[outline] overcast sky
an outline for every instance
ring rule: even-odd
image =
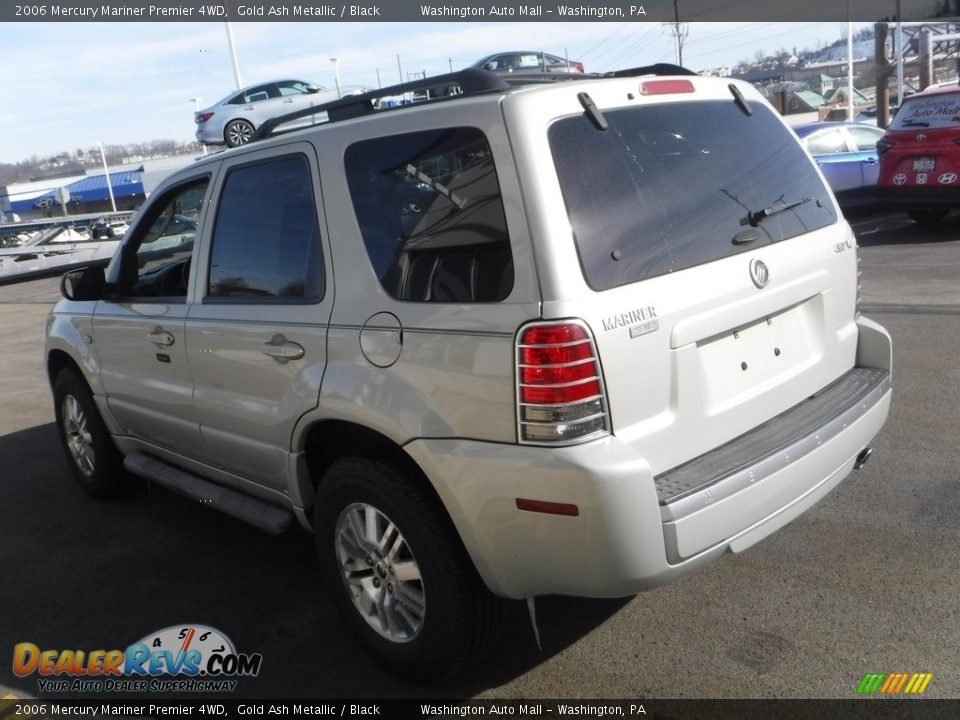
[[[36,155],[42,157],[95,145],[99,141],[118,144],[164,139],[187,141],[193,139],[193,97],[201,98],[201,107],[215,103],[235,87],[224,22],[203,23],[74,23],[0,24],[0,62],[4,101],[0,108],[0,162],[15,162]],[[425,71],[431,76],[464,67],[490,53],[508,50],[542,50],[583,62],[588,72],[611,70],[674,60],[674,43],[669,29],[658,23],[288,23],[244,23],[232,24],[244,84],[287,76],[334,87],[334,67],[329,58],[338,57],[342,84],[376,86],[378,67],[384,85],[399,82],[398,54],[403,73]],[[762,23],[691,23],[685,43],[684,64],[696,71],[735,63],[761,50],[793,49],[827,44],[842,37],[845,26],[839,23]],[[868,24],[854,23],[855,30]]]

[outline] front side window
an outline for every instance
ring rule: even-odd
[[[278,159],[237,167],[228,172],[222,189],[215,222],[206,301],[214,301],[315,302],[323,296],[324,273],[318,220],[309,164],[302,155],[292,155]]]
[[[583,114],[560,119],[549,128],[548,137],[573,236],[586,281],[594,290],[603,290],[698,265],[806,233],[837,222],[831,196],[798,141],[765,104],[750,102],[751,114],[746,114],[733,99],[727,100],[673,102],[602,111],[609,129],[601,130]]]
[[[203,179],[169,191],[146,210],[145,224],[137,226],[148,228],[139,232],[124,246],[118,290],[121,297],[140,299],[151,298],[186,298],[189,274],[199,218],[209,181]]]
[[[345,157],[346,173],[354,210],[372,266],[384,289],[395,298],[409,301],[462,303],[503,301],[513,288],[513,262],[501,196],[491,149],[481,130],[465,127],[418,132],[358,142],[348,148]]]

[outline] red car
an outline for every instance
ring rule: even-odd
[[[935,223],[941,221],[953,208],[960,208],[960,85],[953,84],[928,89],[905,99],[889,128],[877,145],[881,163],[878,184],[878,197],[889,206],[906,210],[912,219],[921,223]]]

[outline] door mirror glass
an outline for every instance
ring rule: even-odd
[[[73,301],[88,301],[102,299],[105,285],[105,272],[102,266],[83,268],[71,271],[62,276],[60,286],[61,293],[64,298]]]

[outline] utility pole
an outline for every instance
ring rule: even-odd
[[[669,23],[672,27],[672,33],[675,43],[675,56],[677,65],[682,67],[682,50],[683,42],[688,34],[689,30],[687,23],[680,23],[678,5],[678,0],[673,1],[675,18],[673,23]]]
[[[847,12],[847,48],[848,96],[848,106],[847,117],[848,121],[853,121],[855,113],[854,92],[853,57],[852,28],[850,6],[850,0],[847,0],[846,6]]]
[[[875,46],[875,60],[877,119],[877,126],[885,129],[889,123],[889,88],[888,83],[891,73],[891,69],[886,54],[886,43],[888,27],[886,22],[878,22],[874,24]]]

